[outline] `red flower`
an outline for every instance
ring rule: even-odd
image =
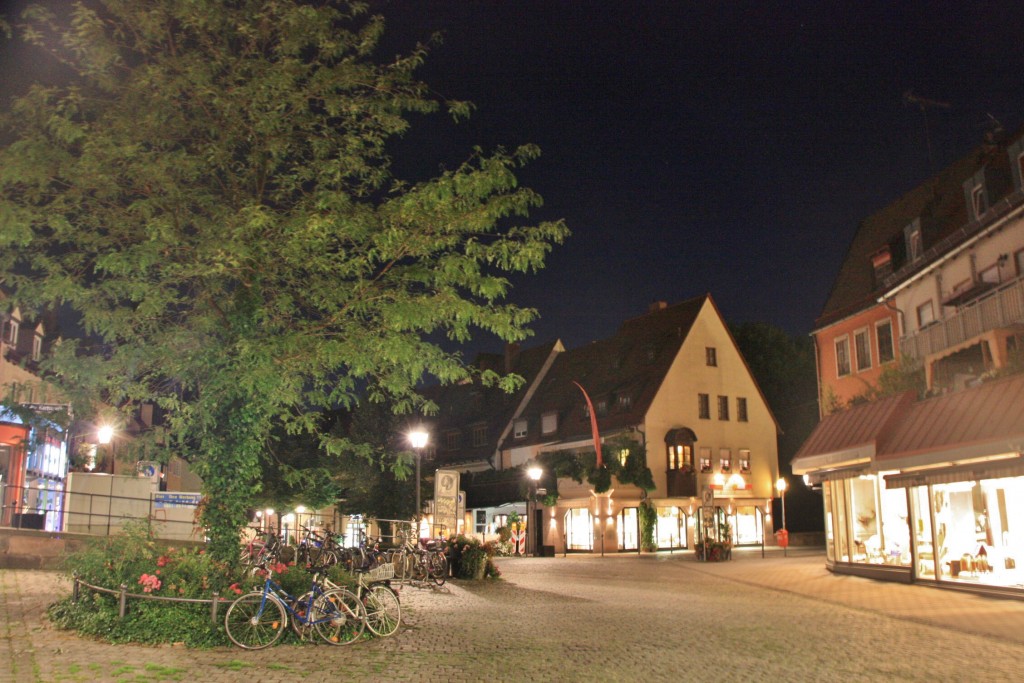
[[[167,565],[170,559],[166,556],[161,556],[157,559],[156,563],[158,567],[163,567]]]
[[[229,586],[229,590],[233,591],[237,594],[242,594],[243,591],[240,589],[237,583],[234,583]]]

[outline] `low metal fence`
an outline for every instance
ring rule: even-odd
[[[116,590],[90,584],[78,578],[77,573],[73,578],[72,598],[75,603],[79,601],[82,586],[93,592],[118,596],[119,606],[119,618],[123,619],[127,613],[127,602],[129,598],[170,602],[187,603],[210,604],[210,617],[213,624],[218,624],[219,604],[232,602],[232,599],[221,598],[218,591],[211,592],[211,599],[191,598],[179,598],[167,596],[161,596],[144,593],[140,594],[128,592],[127,584],[122,583]]]

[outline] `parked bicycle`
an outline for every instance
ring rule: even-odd
[[[271,646],[281,638],[291,619],[297,633],[303,637],[310,628],[324,641],[333,645],[347,645],[358,639],[369,623],[362,599],[343,587],[325,588],[319,576],[312,577],[310,591],[299,597],[292,596],[272,579],[272,573],[268,570],[262,590],[241,595],[229,606],[225,616],[225,628],[230,641],[244,649],[261,649]]]

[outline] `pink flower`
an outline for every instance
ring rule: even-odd
[[[229,586],[229,590],[233,590],[236,594],[240,594],[243,592],[239,587],[237,583],[234,583]]]
[[[163,567],[167,565],[170,559],[166,556],[161,556],[157,559],[156,563],[158,567]]]
[[[149,593],[160,589],[162,582],[156,575],[142,574],[138,582],[141,586],[142,584],[144,593]]]

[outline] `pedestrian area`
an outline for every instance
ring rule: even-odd
[[[268,681],[419,681],[908,681],[1019,680],[1019,662],[1024,660],[1024,603],[920,586],[901,585],[827,573],[821,551],[792,551],[788,554],[736,551],[732,562],[699,564],[691,553],[511,559],[499,559],[503,580],[481,583],[453,582],[438,590],[402,588],[404,624],[399,635],[345,646],[287,645],[253,653],[229,647],[198,651],[172,646],[107,645],[55,630],[45,620],[45,606],[70,587],[54,572],[0,570],[0,681]]]

